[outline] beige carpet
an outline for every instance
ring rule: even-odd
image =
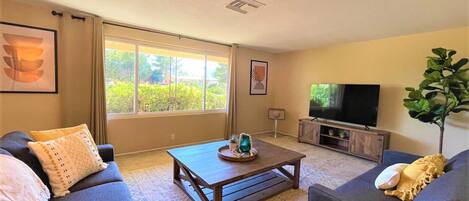
[[[335,188],[364,172],[374,167],[376,163],[314,146],[297,142],[296,138],[285,136],[281,136],[276,139],[268,135],[256,135],[256,138],[293,150],[303,153],[307,156],[302,161],[300,184],[300,189],[294,190],[289,190],[279,194],[269,199],[269,201],[292,200],[307,200],[307,190],[310,185],[317,183],[324,185],[331,188]],[[134,200],[139,201],[163,201],[173,200],[181,201],[190,200],[179,188],[172,183],[172,159],[167,155],[165,150],[154,151],[117,157],[116,160],[133,196]]]

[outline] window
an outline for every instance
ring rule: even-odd
[[[115,40],[105,40],[105,77],[107,113],[147,113],[181,111],[196,111],[217,110],[226,109],[228,58],[224,57],[173,50],[134,43],[122,42]]]

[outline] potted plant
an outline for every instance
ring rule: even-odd
[[[404,99],[404,105],[409,111],[409,115],[414,118],[426,123],[435,124],[440,128],[440,132],[439,153],[442,153],[443,139],[446,118],[452,113],[457,113],[465,111],[469,111],[469,77],[468,70],[465,66],[468,62],[468,58],[463,58],[453,64],[453,57],[457,51],[441,48],[436,48],[431,51],[437,56],[429,56],[427,62],[427,68],[423,74],[424,80],[420,83],[418,88],[407,87],[406,89],[409,93],[408,98]]]

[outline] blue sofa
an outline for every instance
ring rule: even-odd
[[[53,198],[50,200],[55,201],[117,201],[132,201],[131,195],[126,184],[125,184],[116,164],[114,160],[113,146],[108,144],[106,145],[98,145],[98,151],[104,162],[109,164],[105,170],[95,173],[83,179],[70,188],[71,193],[63,197]],[[16,131],[7,134],[0,138],[0,154],[12,155],[26,164],[40,177],[44,184],[46,184],[51,192],[47,174],[43,171],[39,161],[27,146],[27,143],[33,140],[26,134],[20,131]]]
[[[387,150],[384,153],[383,163],[355,178],[334,190],[330,189],[319,184],[310,185],[308,199],[310,201],[399,201],[397,197],[385,196],[383,191],[375,189],[374,182],[377,176],[388,166],[398,163],[411,163],[422,156]],[[469,149],[460,153],[448,160],[445,166],[445,174],[432,182],[418,194],[414,201],[469,201]]]

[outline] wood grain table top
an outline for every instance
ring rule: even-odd
[[[183,147],[171,149],[167,151],[171,156],[198,178],[202,182],[209,186],[223,185],[245,178],[288,164],[290,164],[300,160],[306,156],[303,154],[280,147],[257,139],[253,139],[253,146],[259,151],[258,156],[255,160],[247,162],[232,162],[224,160],[218,157],[217,152],[218,148],[228,143],[228,141],[221,141],[197,145]]]

